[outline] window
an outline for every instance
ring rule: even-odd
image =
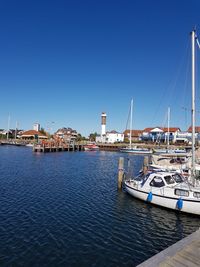
[[[155,176],[150,183],[150,186],[159,187],[163,187],[165,184],[161,177],[157,176]]]
[[[175,183],[174,178],[173,180],[172,176],[168,175],[169,176],[165,176],[164,178],[167,184],[171,184]]]
[[[175,195],[181,196],[185,196],[188,197],[189,195],[189,191],[180,189],[175,189]]]
[[[179,174],[177,173],[173,175],[172,176],[176,183],[180,183],[183,182],[183,177]]]
[[[199,198],[200,198],[200,192],[194,192],[193,195],[194,197]]]

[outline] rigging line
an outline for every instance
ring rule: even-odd
[[[126,124],[126,129],[125,127],[126,131],[128,129],[127,126],[128,128],[128,123],[130,119],[131,105],[129,108],[128,116]]]
[[[189,44],[190,46],[190,41],[188,40],[187,52],[186,59],[186,63],[185,74],[182,74],[186,77],[183,80],[183,89],[181,94],[179,95],[181,96],[180,101],[180,107],[185,110],[185,121],[183,126],[184,126],[186,130],[189,126],[186,124],[188,124],[188,120],[186,114],[187,107],[189,107],[190,103],[191,102],[189,97],[188,96],[189,87],[190,67],[190,51]],[[180,116],[178,122],[177,120],[179,126],[180,125],[182,124],[182,117]]]
[[[156,108],[153,116],[152,119],[151,123],[153,123],[154,120],[155,122],[156,115],[160,114],[159,113],[159,110],[161,106],[162,100],[162,99],[166,99],[165,95],[170,91],[171,93],[171,89],[172,87],[174,91],[177,84],[178,77],[180,76],[181,69],[183,66],[183,62],[185,57],[185,53],[184,52],[183,56],[182,56],[178,66],[178,69],[176,73],[176,77],[174,83],[172,80],[166,88],[164,88],[159,102],[158,103],[157,107]],[[172,93],[170,97],[167,98],[169,99],[167,105],[168,106],[170,106],[172,95]],[[186,49],[183,50],[187,52],[187,46],[189,46],[189,41],[186,45]],[[174,96],[173,99],[175,99]],[[177,100],[177,97],[176,98]]]
[[[184,51],[186,51],[183,54],[179,64],[177,72],[176,71],[176,76],[173,83],[172,82],[170,93],[171,91],[171,96],[167,99],[169,99],[169,103],[175,102],[173,103],[177,102],[177,100],[179,97],[181,95],[176,93],[179,91],[174,89],[177,88],[178,78],[181,77],[181,71],[183,68],[184,65],[185,67],[184,61],[186,57],[187,59],[187,55],[189,50],[189,40],[187,40]],[[173,102],[172,100],[173,98]]]
[[[199,88],[199,83],[198,74],[199,70],[198,66],[199,58],[199,53],[196,52],[196,63],[195,61],[196,69],[195,67],[196,71],[196,76],[195,74],[196,80],[196,89]],[[199,94],[199,90],[196,90],[196,103],[196,107],[199,107],[199,103],[198,104],[197,101],[199,102],[199,98],[200,100]],[[199,49],[200,49],[200,45],[197,35],[196,37],[196,41]],[[198,120],[199,116],[196,116],[196,123],[200,123],[199,122]],[[198,112],[197,110],[196,112]]]

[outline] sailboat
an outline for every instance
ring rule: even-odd
[[[130,153],[139,154],[151,154],[152,152],[152,151],[146,148],[141,148],[134,146],[132,146],[132,126],[133,104],[133,99],[131,100],[130,113],[130,125],[129,142],[129,146],[124,148],[122,148],[121,147],[120,152]]]
[[[185,149],[175,148],[170,148],[170,141],[169,143],[170,135],[170,107],[168,107],[167,116],[167,137],[166,139],[167,143],[167,147],[165,148],[157,148],[153,149],[153,154],[158,155],[163,154],[167,154],[172,156],[176,156],[177,154],[181,154],[181,156],[186,156],[188,155]]]
[[[195,167],[195,112],[195,48],[195,41],[197,38],[195,31],[191,31],[192,55],[192,154],[191,175],[190,179],[186,180],[181,174],[175,172],[159,171],[153,171],[144,175],[139,176],[132,178],[125,179],[124,184],[125,190],[131,195],[139,199],[156,205],[175,210],[192,214],[200,215],[200,187],[198,186],[198,182],[196,178]]]

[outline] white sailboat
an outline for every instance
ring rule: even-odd
[[[160,171],[154,171],[143,176],[130,179],[124,181],[125,190],[132,196],[147,202],[167,208],[193,214],[200,215],[200,187],[197,186],[197,181],[195,177],[195,155],[194,151],[195,147],[195,140],[194,136],[195,124],[195,101],[194,103],[195,95],[195,44],[196,34],[193,30],[191,34],[192,48],[192,153],[191,176],[191,182],[186,181],[180,174],[172,172]]]
[[[157,148],[153,149],[153,154],[157,155],[164,154],[171,154],[173,156],[177,156],[175,155],[182,153],[180,154],[185,154],[186,157],[187,155],[187,153],[185,149],[175,148],[170,148],[170,141],[169,143],[170,139],[170,107],[168,107],[167,116],[167,137],[166,139],[167,143],[167,147],[165,148]]]
[[[133,118],[132,120],[133,110],[133,99],[131,100],[130,113],[130,125],[129,142],[129,146],[125,148],[121,148],[120,151],[121,152],[129,153],[140,154],[144,155],[145,154],[151,154],[152,152],[152,151],[146,148],[142,148],[134,146],[132,146],[132,122]]]

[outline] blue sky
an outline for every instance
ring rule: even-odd
[[[39,122],[45,128],[52,124],[54,130],[61,127],[72,127],[85,136],[94,131],[100,132],[100,116],[102,111],[107,112],[107,130],[125,131],[131,97],[134,101],[133,128],[138,129],[157,126],[166,126],[166,114],[168,105],[171,109],[171,116],[170,125],[186,130],[190,124],[191,93],[190,84],[190,32],[196,25],[198,34],[200,26],[200,2],[196,0],[153,0],[90,0],[57,1],[19,0],[1,0],[0,5],[0,102],[0,128],[7,128],[8,113],[11,118],[10,127],[14,128],[17,120],[20,128],[31,129],[34,122]],[[197,87],[196,110],[200,110],[199,92]],[[197,124],[200,124],[199,113],[197,113]]]

